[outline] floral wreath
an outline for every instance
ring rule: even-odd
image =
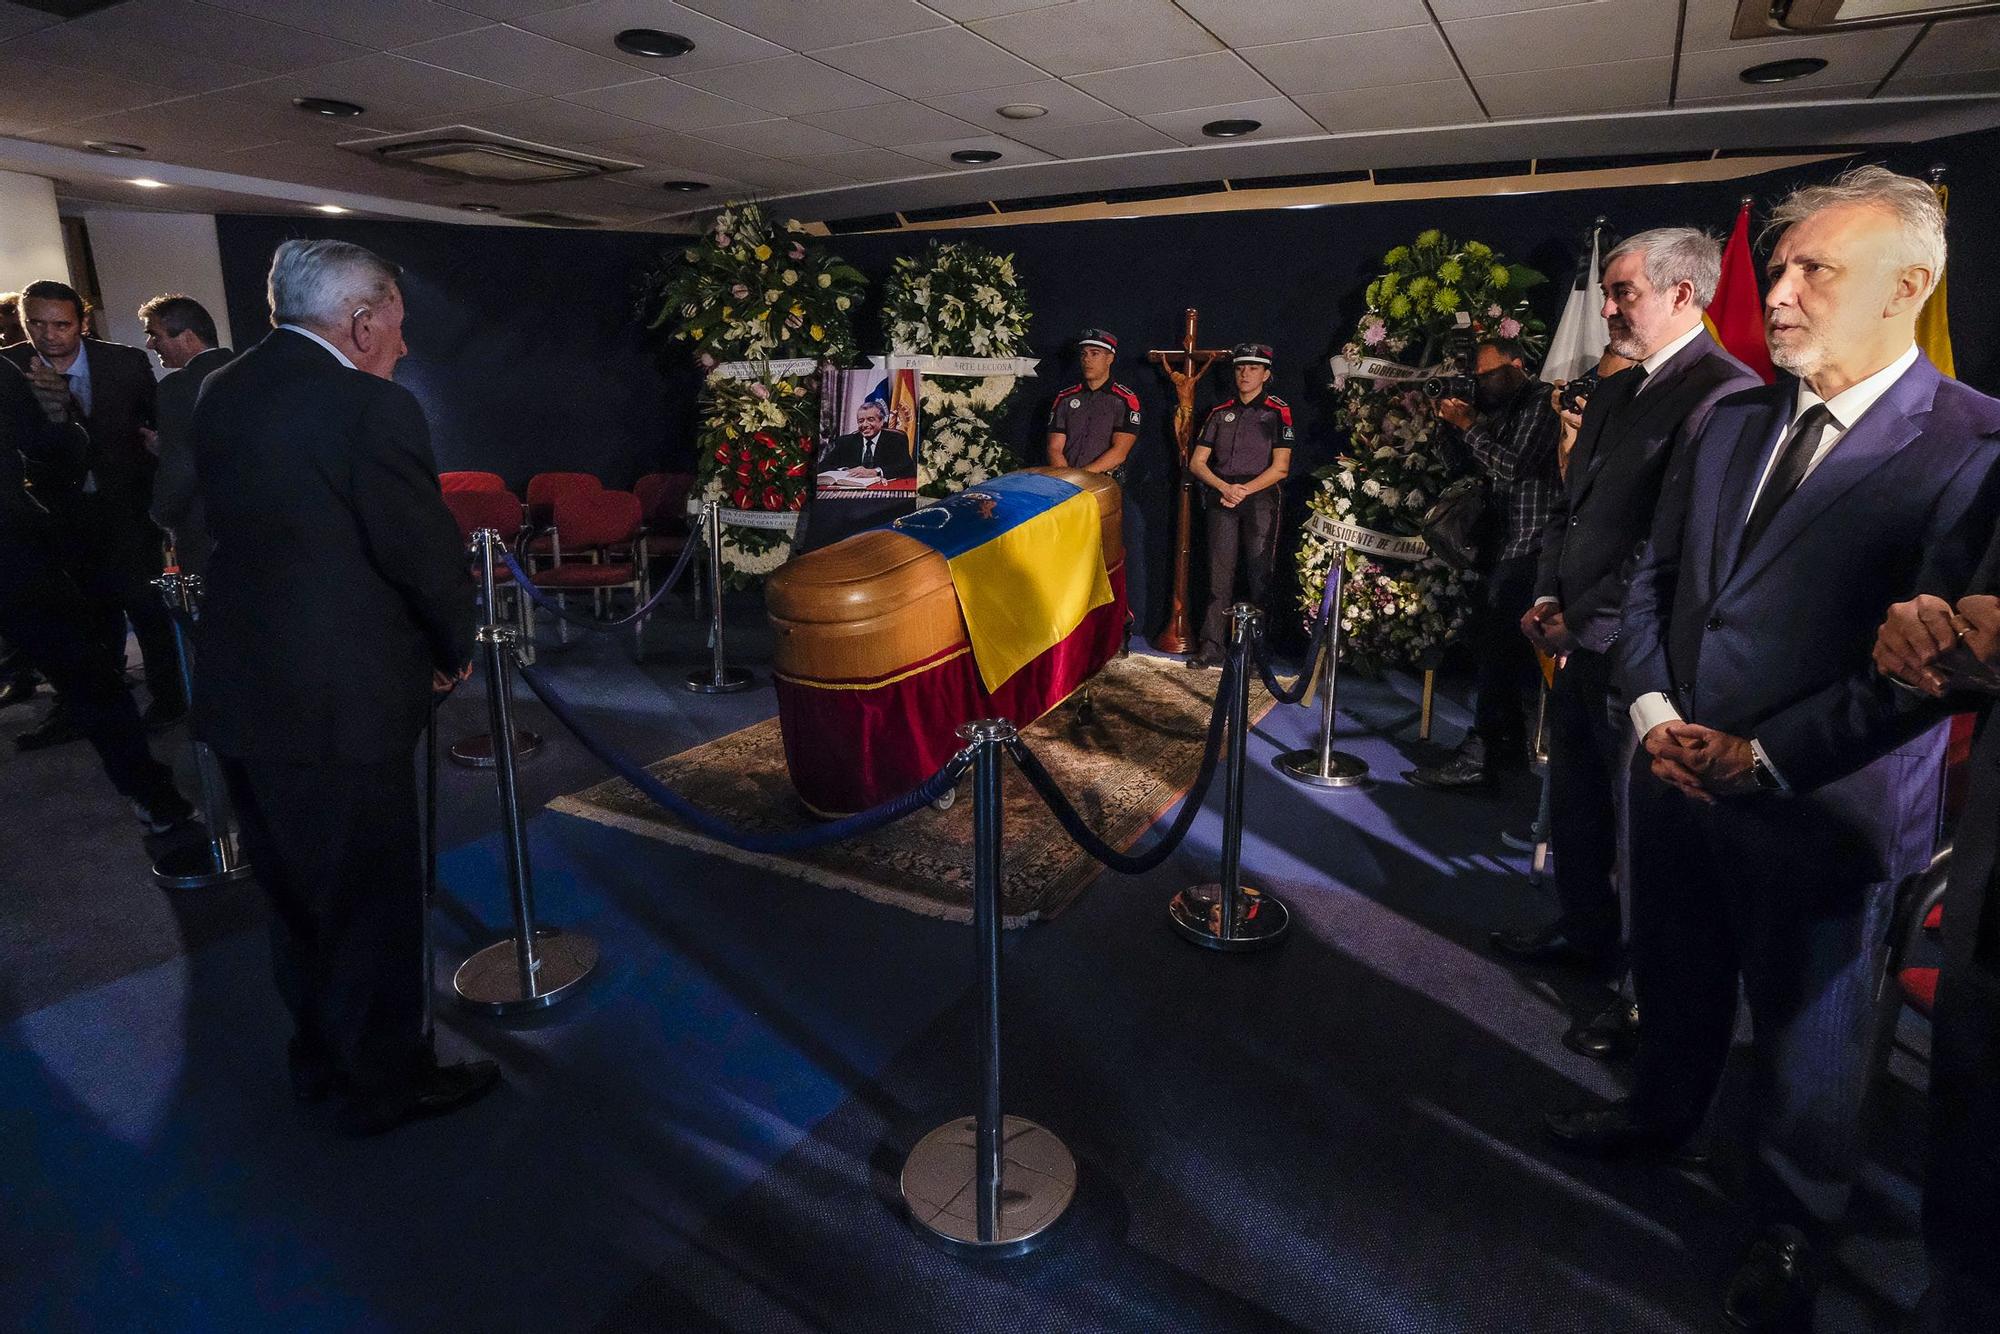
[[[1428,371],[1457,338],[1463,356],[1471,342],[1486,336],[1516,338],[1533,354],[1544,342],[1543,326],[1527,305],[1526,292],[1545,280],[1534,270],[1506,262],[1481,241],[1458,243],[1432,228],[1383,256],[1384,272],[1366,288],[1367,308],[1340,354],[1350,364],[1376,357]],[[1432,402],[1413,382],[1353,376],[1341,389],[1336,421],[1348,441],[1339,460],[1313,474],[1321,483],[1307,503],[1322,523],[1339,522],[1398,536],[1416,536],[1424,513],[1460,471],[1437,447]],[[1340,622],[1343,653],[1365,669],[1430,663],[1466,626],[1475,576],[1462,573],[1432,556],[1412,563],[1380,559],[1348,546]],[[1318,523],[1303,530],[1297,557],[1302,612],[1309,622],[1317,613],[1337,543]]]
[[[897,258],[884,290],[883,319],[892,349],[899,353],[976,357],[1011,357],[1023,354],[1031,314],[1013,259],[965,242],[932,242],[920,255]],[[1013,375],[945,378],[928,372],[921,381],[922,433],[918,478],[920,495],[944,497],[1009,470],[1013,460],[999,436],[999,425],[1018,378]]]

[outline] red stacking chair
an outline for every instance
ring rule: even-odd
[[[634,484],[633,490],[640,500],[645,531],[642,537],[642,550],[647,558],[678,557],[689,541],[689,527],[686,512],[686,502],[696,480],[691,473],[662,473],[642,475]]]
[[[563,541],[555,517],[555,502],[563,495],[592,493],[604,490],[601,481],[592,474],[574,472],[546,472],[530,478],[526,495],[528,525],[537,530],[526,549],[531,558],[553,558],[559,561]]]
[[[438,475],[443,493],[450,494],[465,492],[504,492],[506,488],[504,480],[499,474],[483,471],[447,471]]]
[[[558,592],[589,591],[598,599],[600,610],[611,593],[622,588],[632,592],[634,609],[646,598],[646,572],[637,552],[642,528],[640,500],[631,492],[600,490],[592,492],[576,491],[560,495],[555,502],[555,524],[562,537],[556,564],[535,574],[537,587]]]
[[[463,543],[469,549],[474,532],[484,528],[496,529],[511,549],[522,531],[522,511],[520,501],[504,488],[499,490],[473,490],[447,491],[442,498],[458,525]],[[533,610],[531,601],[524,595],[516,593],[516,620],[526,638],[533,640]],[[496,591],[513,583],[511,571],[503,564],[496,567]],[[480,578],[480,571],[474,570],[475,581]]]

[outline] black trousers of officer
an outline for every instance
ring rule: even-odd
[[[95,634],[114,649],[122,665],[127,621],[140,646],[149,694],[154,701],[184,702],[170,618],[152,581],[162,573],[162,533],[145,512],[142,502],[106,493],[71,494],[53,503],[50,510],[62,535],[64,553],[82,595],[84,613]]]
[[[422,1044],[423,980],[423,865],[413,756],[385,763],[342,765],[224,757],[222,765],[248,859],[273,906],[272,940],[274,980],[295,1021],[295,1053],[307,1062],[328,1064],[361,1089],[386,1087],[411,1076],[428,1055]]]
[[[1473,727],[1484,743],[1487,761],[1517,759],[1525,752],[1527,727],[1524,695],[1532,692],[1539,671],[1534,652],[1518,625],[1533,600],[1538,558],[1531,554],[1498,560],[1487,574],[1485,594],[1476,610],[1472,639],[1477,658]]]
[[[1579,648],[1572,651],[1555,677],[1548,704],[1552,842],[1559,851],[1554,880],[1566,936],[1583,947],[1611,956],[1620,941],[1621,912],[1613,876],[1617,865],[1619,814],[1615,794],[1626,781],[1632,751],[1630,727],[1612,687],[1613,664],[1610,656]]]
[[[1203,488],[1206,509],[1208,597],[1201,625],[1201,647],[1218,655],[1226,651],[1228,641],[1227,614],[1234,597],[1238,567],[1245,569],[1249,602],[1262,606],[1275,562],[1277,533],[1281,511],[1281,488],[1272,486],[1252,494],[1232,509],[1222,506],[1219,492]],[[1223,478],[1227,481],[1247,482],[1250,478]]]
[[[114,657],[82,614],[84,599],[59,559],[54,531],[43,514],[0,512],[0,634],[25,662],[45,674],[75,724],[97,752],[108,777],[119,792],[158,818],[186,810],[168,769],[151,755],[137,711],[124,684],[122,654]]]

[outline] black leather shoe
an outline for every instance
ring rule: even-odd
[[[1543,1119],[1545,1133],[1559,1148],[1584,1156],[1606,1160],[1633,1159],[1675,1160],[1684,1138],[1634,1115],[1629,1100],[1622,1099],[1605,1105],[1581,1107],[1547,1113]]]
[[[1636,1051],[1639,1039],[1639,1013],[1636,1003],[1621,999],[1590,1018],[1572,1025],[1562,1036],[1564,1047],[1591,1059],[1608,1062],[1626,1059]]]
[[[339,1109],[337,1122],[341,1132],[358,1138],[385,1133],[409,1122],[445,1114],[476,1102],[499,1084],[499,1071],[495,1061],[481,1060],[446,1066],[431,1066],[409,1080],[387,1088],[355,1093]]]
[[[17,736],[15,742],[17,749],[24,752],[30,752],[51,748],[81,739],[81,734],[75,727],[67,710],[59,707],[52,711],[39,726]]]
[[[1494,774],[1481,757],[1460,750],[1439,764],[1404,771],[1405,780],[1418,786],[1439,790],[1458,790],[1482,787],[1492,783]]]
[[[1786,1224],[1767,1229],[1750,1247],[1727,1288],[1723,1303],[1723,1314],[1731,1327],[1766,1334],[1803,1334],[1811,1329],[1813,1304],[1817,1286],[1812,1248],[1801,1231]]]
[[[142,713],[141,721],[148,732],[159,732],[175,726],[186,717],[187,709],[185,702],[174,698],[157,698],[152,701]]]
[[[1616,950],[1578,940],[1570,934],[1570,930],[1560,919],[1539,931],[1495,931],[1488,937],[1492,948],[1501,955],[1520,962],[1541,966],[1555,966],[1579,969],[1596,976],[1608,976],[1617,970]]]

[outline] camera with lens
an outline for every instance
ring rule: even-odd
[[[1474,377],[1461,374],[1432,376],[1422,382],[1423,393],[1432,400],[1456,399],[1469,403],[1474,401],[1477,390],[1477,383]]]
[[[1567,382],[1558,393],[1558,402],[1562,411],[1569,412],[1581,412],[1583,405],[1582,400],[1588,399],[1594,392],[1599,382],[1598,373],[1593,369]]]

